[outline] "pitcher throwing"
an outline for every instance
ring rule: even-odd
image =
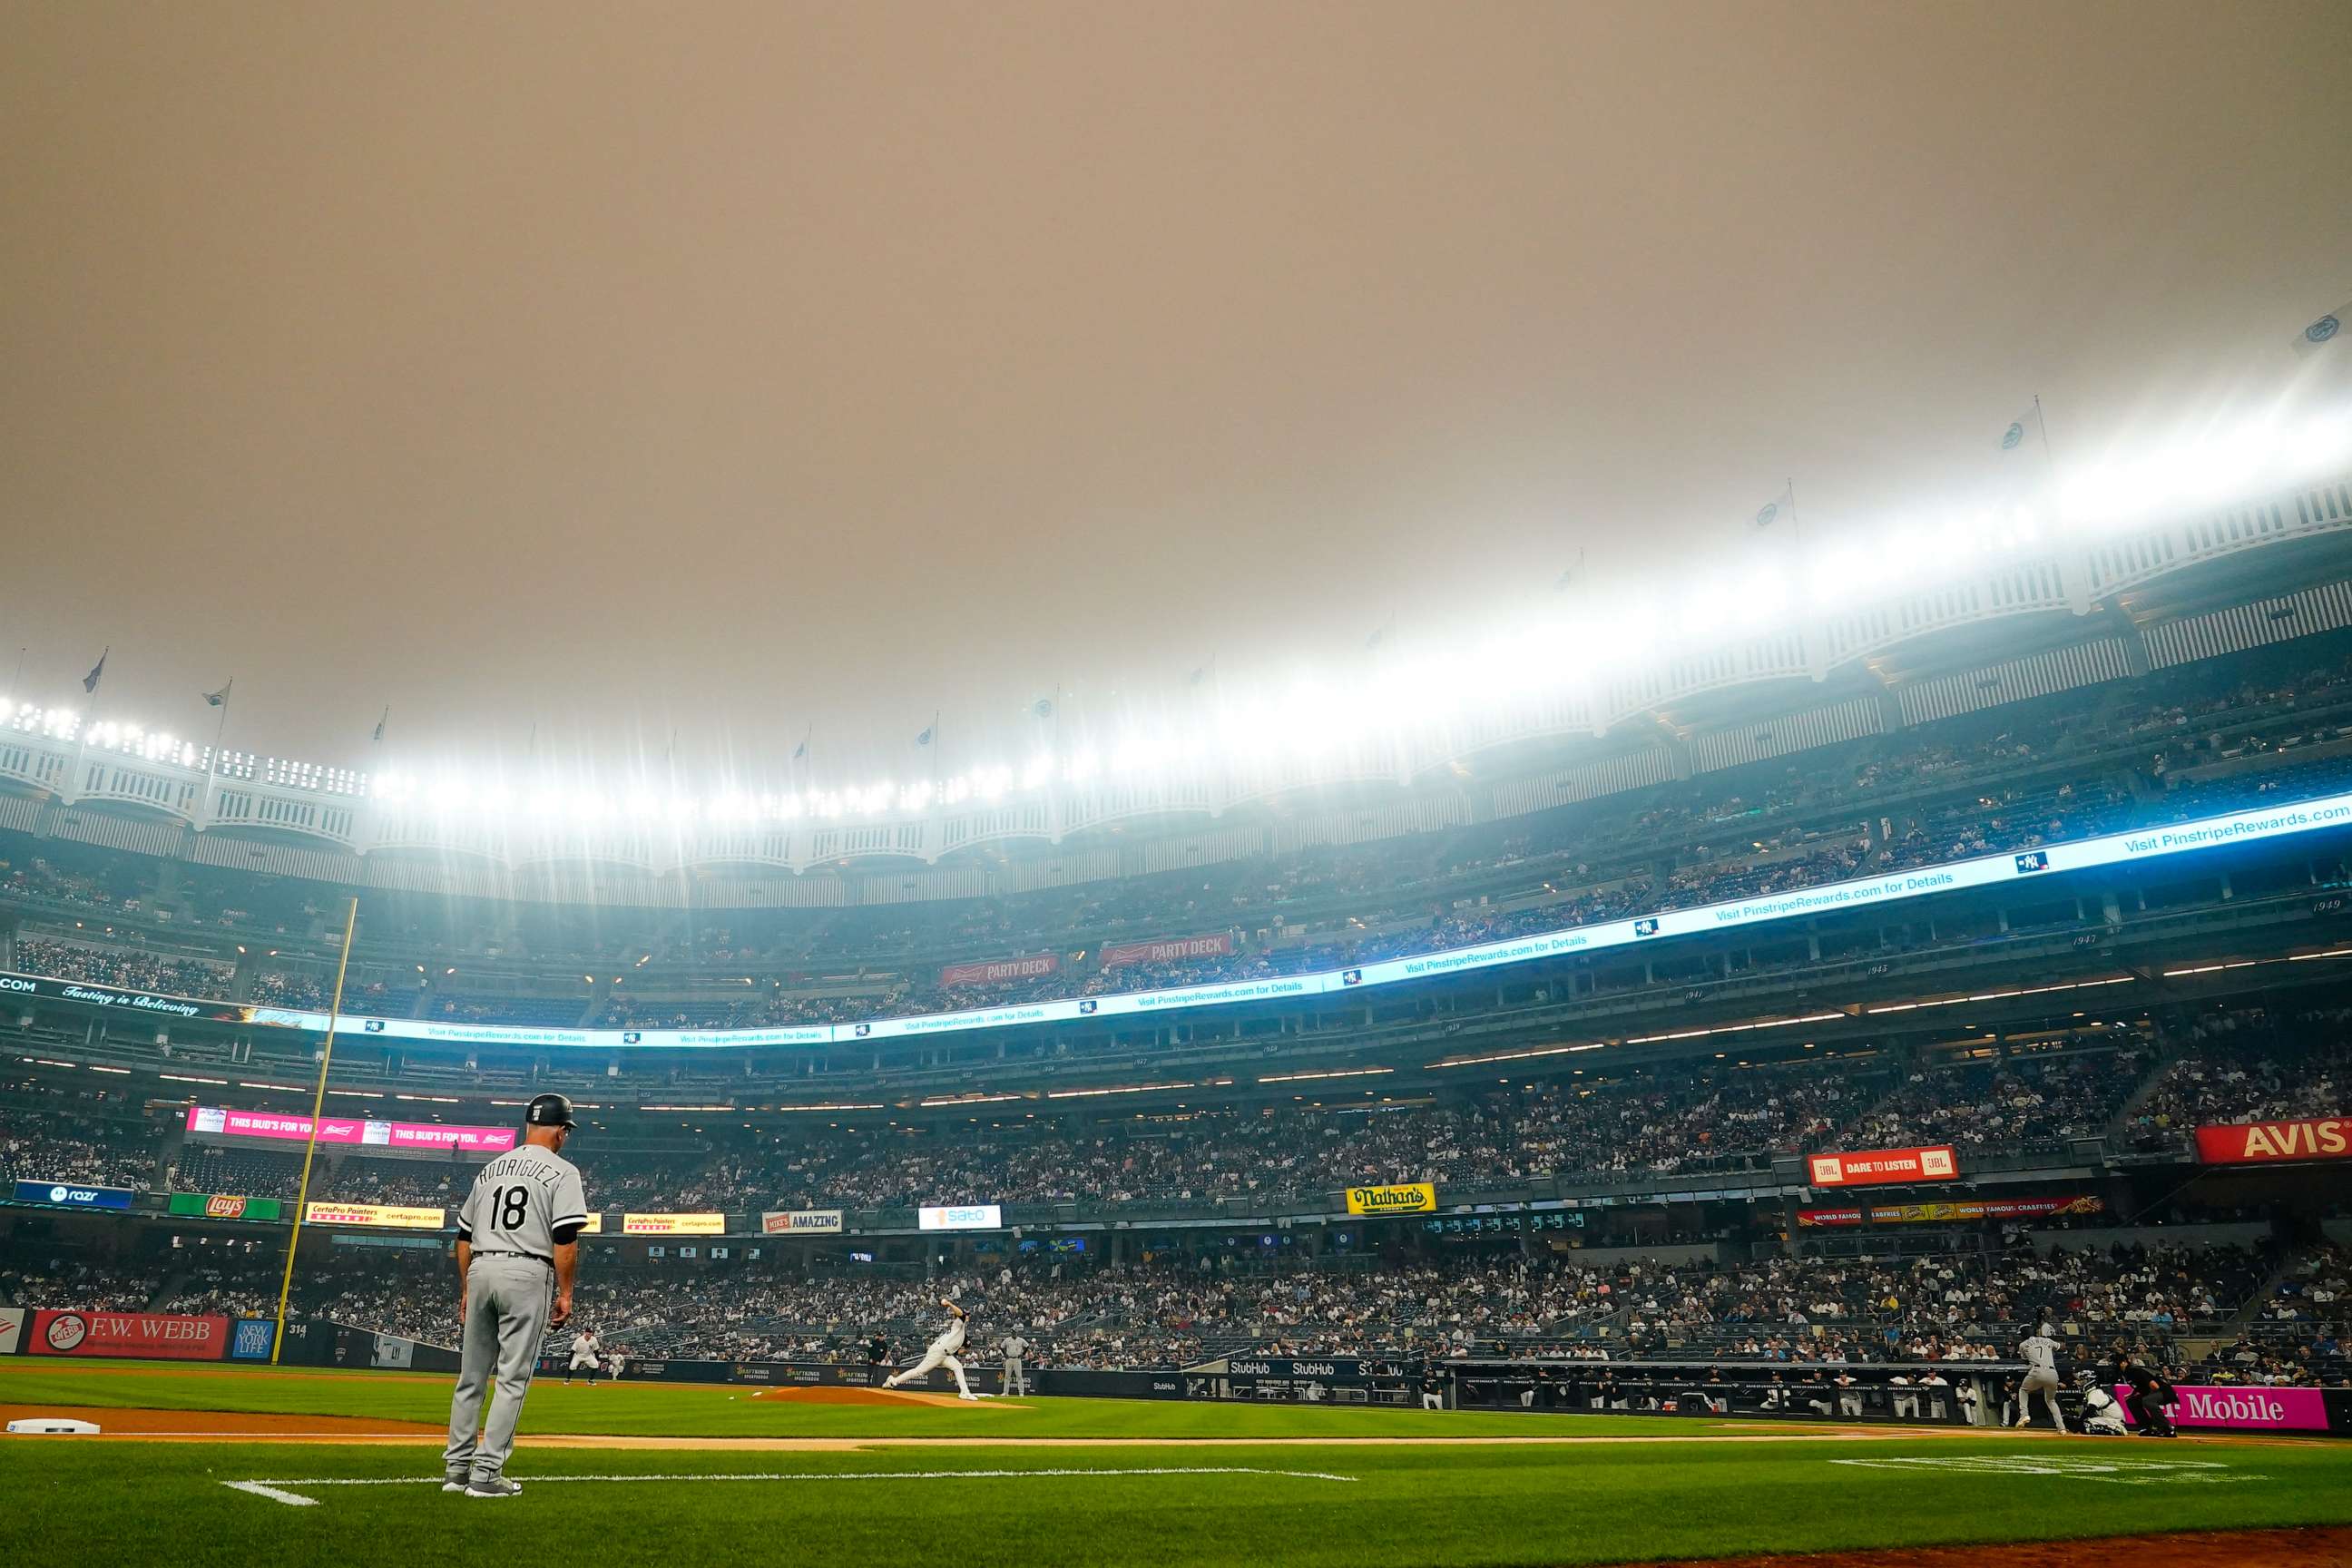
[[[885,1379],[884,1387],[892,1388],[924,1378],[934,1369],[945,1364],[956,1381],[961,1400],[974,1400],[978,1397],[969,1389],[962,1363],[956,1354],[966,1342],[967,1314],[951,1300],[943,1300],[939,1303],[950,1315],[943,1331],[929,1342],[924,1356],[915,1366]]]

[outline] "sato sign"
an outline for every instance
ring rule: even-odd
[[[1950,1146],[1930,1147],[1817,1154],[1807,1158],[1811,1185],[1824,1187],[1957,1180],[1956,1155]]]
[[[2199,1127],[2195,1134],[2200,1163],[2223,1164],[2352,1159],[2352,1118],[2339,1117]]]
[[[764,1234],[839,1233],[844,1229],[844,1212],[837,1209],[823,1210],[763,1212],[762,1229]]]
[[[15,1201],[68,1207],[126,1210],[132,1206],[133,1192],[125,1189],[32,1181],[19,1181],[15,1184]]]
[[[1358,1215],[1402,1215],[1433,1212],[1436,1206],[1434,1185],[1427,1183],[1349,1187],[1346,1194],[1348,1214]]]
[[[1002,1228],[1002,1209],[1000,1205],[926,1205],[919,1208],[919,1228],[925,1231],[989,1230]]]
[[[25,1349],[35,1355],[142,1358],[183,1360],[219,1360],[226,1353],[231,1324],[226,1317],[44,1310],[36,1312]]]
[[[318,1142],[408,1150],[488,1154],[511,1151],[518,1136],[513,1128],[417,1124],[364,1119],[323,1118],[319,1123]],[[310,1138],[311,1120],[309,1116],[192,1106],[186,1116],[186,1131],[191,1133],[245,1138],[304,1142]]]

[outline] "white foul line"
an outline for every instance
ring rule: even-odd
[[[725,1482],[803,1482],[974,1479],[1160,1477],[1206,1475],[1257,1476],[1353,1484],[1359,1478],[1333,1473],[1244,1467],[1150,1467],[1127,1468],[929,1470],[914,1471],[725,1473],[682,1475],[646,1474],[533,1476],[527,1482],[531,1487],[560,1483]],[[225,1487],[289,1506],[317,1506],[319,1500],[285,1489],[370,1486],[440,1486],[443,1479],[432,1477],[324,1478],[225,1481]]]

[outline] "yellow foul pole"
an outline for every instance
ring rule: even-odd
[[[270,1360],[273,1365],[278,1364],[284,1340],[291,1276],[304,1215],[323,1105],[348,963],[355,927],[357,900],[354,896],[350,901],[317,1084],[293,1223],[278,1303],[277,1324]]]

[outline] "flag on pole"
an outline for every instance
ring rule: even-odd
[[[1195,667],[1187,677],[1186,683],[1189,688],[1198,688],[1207,679],[1208,669],[1206,666]]]
[[[2337,339],[2342,332],[2347,320],[2352,318],[2352,300],[2347,300],[2310,323],[2298,334],[2293,345],[2298,355],[2306,356],[2318,353]]]
[[[1030,710],[1033,716],[1040,720],[1049,720],[1054,717],[1056,705],[1053,699],[1042,698],[1035,700],[1031,706]]]
[[[1752,525],[1757,530],[1768,529],[1783,521],[1793,517],[1794,509],[1792,482],[1784,486],[1783,490],[1758,510],[1754,516]]]
[[[2006,426],[2000,439],[2000,447],[2004,452],[2015,451],[2024,447],[2029,437],[2041,438],[2044,433],[2038,399]]]
[[[230,694],[233,684],[233,679],[220,689],[215,691],[204,693],[204,700],[208,706],[218,708],[225,706]]]
[[[94,694],[100,681],[107,658],[110,653],[110,646],[102,650],[101,657],[84,679],[83,684],[86,694]]]
[[[1367,637],[1364,645],[1366,651],[1376,651],[1386,640],[1389,627],[1383,626],[1374,630]]]
[[[922,730],[916,738],[914,743],[919,749],[932,745],[938,723],[938,718],[936,714],[933,722]]]
[[[384,738],[390,710],[386,704],[377,724],[374,728],[372,738],[373,742],[381,742]]]
[[[792,754],[792,760],[796,763],[805,761],[808,757],[814,729],[813,723],[804,734],[803,741],[795,747]]]

